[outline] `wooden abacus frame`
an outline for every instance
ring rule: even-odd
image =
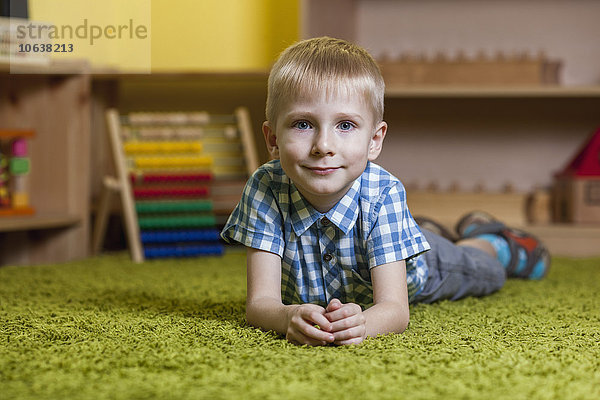
[[[92,243],[92,253],[97,254],[101,249],[106,231],[107,221],[109,216],[112,197],[116,191],[119,195],[125,226],[126,236],[132,260],[137,263],[143,262],[145,259],[141,240],[139,223],[134,200],[132,186],[122,139],[121,117],[116,109],[109,109],[106,113],[109,140],[115,166],[115,176],[105,176],[103,180],[103,187],[95,224]],[[238,107],[232,116],[235,121],[240,135],[246,166],[246,172],[249,177],[259,166],[259,161],[248,110],[244,107]],[[211,114],[203,113],[209,118]]]

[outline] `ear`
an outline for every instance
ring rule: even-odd
[[[272,159],[279,159],[279,149],[277,143],[277,138],[274,130],[271,125],[269,121],[264,121],[262,127],[262,129],[267,148],[268,151]]]
[[[382,121],[376,125],[376,129],[374,134],[370,141],[369,148],[369,153],[368,157],[369,161],[374,161],[379,155],[382,149],[383,142],[387,131],[387,123],[384,121]]]

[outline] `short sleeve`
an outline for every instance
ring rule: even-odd
[[[412,216],[407,205],[405,189],[400,182],[395,182],[384,190],[371,216],[372,228],[367,239],[367,252],[369,268],[392,262],[409,259],[425,251],[429,250],[430,246]]]
[[[273,192],[271,188],[271,176],[265,169],[259,168],[251,177],[246,184],[240,201],[230,216],[220,235],[228,243],[239,243],[249,247],[274,253],[282,257],[284,249],[284,243],[282,227],[282,218]]]

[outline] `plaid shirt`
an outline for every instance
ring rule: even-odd
[[[241,200],[229,218],[220,236],[228,242],[238,242],[246,246],[274,253],[282,257],[282,300],[284,304],[314,303],[326,306],[331,299],[337,298],[344,303],[351,302],[359,304],[366,308],[373,304],[373,294],[370,269],[379,265],[406,259],[409,300],[422,290],[429,273],[423,257],[417,255],[431,248],[408,210],[405,191],[400,181],[378,165],[369,162],[365,170],[339,202],[325,214],[318,212],[302,196],[283,170],[278,160],[273,160],[260,167],[249,180],[243,192]]]

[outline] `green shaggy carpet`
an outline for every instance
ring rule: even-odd
[[[247,326],[244,321],[245,282],[244,253],[230,253],[223,257],[177,261],[169,260],[133,265],[125,254],[108,255],[81,262],[49,266],[0,268],[0,398],[5,399],[323,399],[566,399],[599,399],[600,391],[600,259],[555,259],[550,276],[542,282],[509,281],[505,288],[491,297],[411,307],[411,324],[406,333],[366,340],[361,346],[308,348],[291,345],[276,335]]]

